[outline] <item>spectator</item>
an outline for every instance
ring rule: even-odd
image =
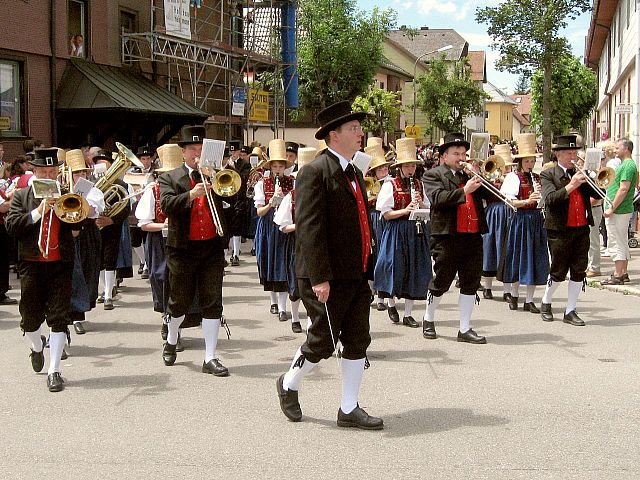
[[[72,37],[70,45],[70,56],[75,57],[79,57],[84,58],[84,49],[83,36],[79,34]]]

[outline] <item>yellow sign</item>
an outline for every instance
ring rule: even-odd
[[[405,132],[406,136],[412,138],[417,139],[422,137],[421,127],[418,125],[407,125],[405,128]]]
[[[248,94],[248,104],[250,108],[249,113],[249,120],[252,121],[264,122],[269,123],[269,93],[265,91],[260,91],[253,89],[249,89]]]
[[[0,130],[9,130],[11,127],[11,117],[7,116],[0,116]]]

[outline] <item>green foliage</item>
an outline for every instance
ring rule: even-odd
[[[427,117],[431,127],[437,127],[447,132],[462,131],[464,119],[469,116],[483,114],[484,106],[483,100],[491,98],[470,78],[470,70],[468,60],[464,58],[453,63],[445,61],[444,56],[430,62],[430,67],[427,73],[417,78],[417,98],[416,105]]]
[[[531,92],[531,84],[530,77],[525,74],[521,74],[515,87],[514,95],[525,95]]]
[[[352,105],[353,110],[359,112],[365,112],[370,115],[362,122],[364,132],[371,132],[374,136],[383,137],[385,133],[392,133],[395,131],[399,117],[402,112],[401,92],[392,92],[381,89],[377,87],[373,87],[364,95],[356,97]]]
[[[377,69],[382,59],[383,42],[390,29],[395,27],[396,15],[393,10],[381,10],[374,8],[370,14],[357,10],[355,0],[299,0],[300,12],[299,21],[302,34],[299,42],[298,59],[300,108],[304,111],[316,112],[338,101],[346,100],[352,102],[359,95],[363,95],[372,83]]]
[[[552,71],[551,102],[551,127],[554,135],[566,134],[572,128],[580,128],[582,124],[589,116],[597,101],[598,83],[597,78],[593,71],[581,63],[579,59],[571,55],[566,55],[556,62]],[[538,129],[542,124],[542,106],[543,72],[539,70],[533,75],[532,86],[532,124]]]

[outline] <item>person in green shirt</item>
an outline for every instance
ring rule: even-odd
[[[611,206],[603,214],[605,218],[610,241],[609,245],[614,244],[614,249],[612,253],[612,258],[615,263],[615,270],[609,279],[602,281],[602,285],[620,285],[629,280],[627,269],[630,253],[628,243],[628,228],[630,219],[634,209],[633,200],[635,189],[638,182],[638,169],[632,157],[633,143],[624,137],[617,142],[618,156],[622,161],[620,167],[616,169],[616,176],[614,181],[607,191],[607,196],[611,202]]]

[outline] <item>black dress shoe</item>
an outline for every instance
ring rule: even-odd
[[[517,310],[518,308],[518,297],[514,297],[512,296],[509,301],[509,309],[513,311]]]
[[[61,355],[61,360],[65,360],[68,359],[69,355],[67,351],[63,348]]]
[[[5,294],[2,294],[2,296],[0,296],[0,305],[13,305],[18,304],[18,301],[15,299],[9,297]]]
[[[382,311],[387,310],[387,305],[383,302],[378,302],[376,305],[376,310],[378,311]]]
[[[543,321],[548,322],[552,322],[554,319],[551,304],[543,303],[541,303],[541,317]]]
[[[178,335],[178,339],[176,345],[176,351],[177,353],[182,352],[185,350],[184,344],[183,344],[181,339],[181,335]]]
[[[487,342],[485,337],[478,335],[471,329],[464,333],[459,331],[457,337],[457,342],[462,342],[476,344],[486,344]]]
[[[223,264],[225,268],[229,266],[229,263],[225,258],[224,263],[225,264]]]
[[[293,422],[299,422],[302,418],[302,413],[298,398],[298,391],[290,390],[285,390],[283,386],[283,381],[285,374],[283,374],[276,380],[276,384],[280,407],[286,417]]]
[[[406,326],[413,328],[417,328],[420,326],[418,322],[411,316],[405,316],[407,317],[403,317],[402,323]]]
[[[38,352],[31,350],[30,357],[33,370],[37,373],[41,372],[43,370],[45,361],[44,353],[44,349],[46,344],[46,338],[41,335],[42,347],[42,351]]]
[[[511,293],[503,293],[503,300],[506,302],[510,302],[511,297],[512,297]]]
[[[58,392],[64,390],[64,381],[61,376],[60,372],[55,372],[48,375],[47,380],[47,387],[50,392]]]
[[[168,332],[168,326],[167,324],[163,322],[161,328],[161,336],[163,341],[165,341],[167,340]]]
[[[81,335],[85,334],[86,332],[82,322],[74,322],[73,326],[76,333],[76,334]]]
[[[103,305],[104,310],[112,310],[114,309],[113,300],[111,299],[105,299],[104,302],[104,307]]]
[[[585,326],[585,322],[578,316],[575,310],[573,310],[570,312],[565,314],[563,318],[563,322],[566,323],[576,326]]]
[[[162,356],[165,366],[172,366],[175,362],[177,358],[176,350],[176,346],[166,342],[163,349]]]
[[[97,299],[97,303],[104,303],[105,299],[104,294],[100,294]]]
[[[218,377],[224,377],[229,376],[229,372],[228,368],[222,365],[219,359],[215,358],[207,362],[203,363],[202,368],[202,373],[212,374]]]
[[[270,309],[270,313],[272,314],[276,314],[276,316],[279,312],[278,309],[278,305],[276,304],[271,304]]]
[[[490,300],[493,299],[492,289],[484,289],[483,292],[483,298],[486,299]]]
[[[256,252],[254,248],[252,248],[250,252],[251,256],[255,256],[256,254]]]
[[[348,414],[346,414],[339,408],[337,419],[337,427],[353,427],[365,430],[379,430],[383,429],[383,420],[380,418],[370,416],[361,408],[358,405],[353,411]]]
[[[288,317],[286,312],[280,312],[278,313],[279,319],[279,321],[284,322],[288,321]]]
[[[142,273],[140,278],[144,280],[149,279],[149,270],[146,268],[144,268]]]
[[[400,319],[398,312],[395,306],[393,307],[389,307],[387,311],[390,319],[393,323],[399,323]]]
[[[539,308],[532,302],[525,302],[523,306],[523,310],[526,311],[536,314],[540,313],[541,312]]]
[[[239,257],[237,256],[232,256],[231,259],[231,266],[239,266]]]
[[[434,322],[430,322],[423,320],[423,337],[427,339],[436,339],[437,337],[435,326]]]
[[[292,322],[291,327],[293,333],[302,333],[302,328],[300,322]]]
[[[144,263],[140,263],[139,266],[138,273],[137,271],[138,275],[141,275],[143,273],[144,267]]]

